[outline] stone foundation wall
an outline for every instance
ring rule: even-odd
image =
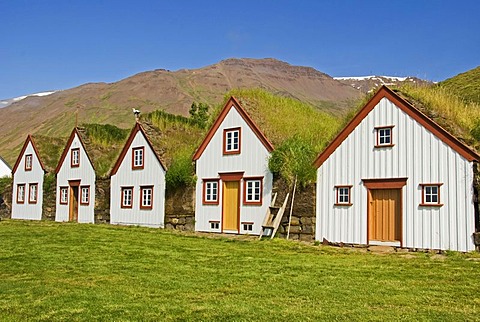
[[[56,179],[55,175],[51,174],[47,174],[44,178],[43,191],[42,217],[42,220],[50,220],[55,221],[56,205]]]
[[[311,184],[304,188],[297,187],[295,193],[291,219],[289,239],[307,241],[313,241],[315,236],[315,226],[316,222],[315,211],[315,184]],[[293,185],[288,186],[283,178],[275,178],[273,184],[273,193],[277,193],[276,206],[280,206],[284,201],[287,193],[290,193],[289,199],[278,232],[281,238],[287,238],[288,225],[293,191]]]
[[[5,218],[5,219],[10,218],[11,218],[11,214],[12,196],[12,184],[8,185],[7,185],[3,191],[0,191],[0,195],[3,200],[3,201],[0,205],[0,219]]]
[[[173,190],[166,190],[165,213],[165,228],[186,231],[194,231],[195,225],[195,186],[183,187]]]
[[[101,178],[96,180],[95,189],[95,199],[94,216],[94,220],[95,224],[102,223],[106,224],[110,223],[110,182],[111,182],[110,178]]]

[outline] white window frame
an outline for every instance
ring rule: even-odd
[[[219,179],[204,179],[203,182],[203,189],[204,187],[203,196],[203,204],[219,204]]]
[[[33,155],[32,154],[29,154],[25,155],[25,171],[29,171],[32,170],[33,159]]]
[[[60,204],[68,204],[68,187],[60,187]]]
[[[143,169],[144,167],[144,147],[134,147],[136,148],[132,148],[132,169]]]
[[[133,206],[133,187],[122,187],[121,190],[121,208],[132,208]]]
[[[242,222],[242,225],[243,231],[249,231],[249,232],[253,231],[253,227],[254,223],[252,222]]]
[[[209,222],[210,224],[210,229],[215,230],[219,230],[220,228],[220,221],[211,221]]]
[[[83,205],[89,205],[90,197],[90,186],[80,186],[80,204]]]
[[[244,204],[257,204],[257,205],[262,203],[263,185],[263,178],[244,178]]]
[[[224,154],[238,154],[240,153],[241,141],[241,128],[235,128],[231,129],[225,129],[224,132]]]
[[[80,149],[78,148],[72,148],[71,151],[71,166],[74,167],[79,167],[80,163]]]
[[[421,206],[442,206],[441,199],[441,189],[442,183],[423,183],[419,185],[422,187],[422,201]]]
[[[153,207],[153,186],[143,186],[145,187],[140,187],[140,209],[152,209]]]
[[[349,206],[352,205],[352,185],[337,185],[336,187],[335,185],[336,197],[335,201],[336,199],[335,205],[345,206]]]
[[[394,126],[378,126],[380,127],[375,127],[376,135],[376,143],[375,147],[390,147],[394,146],[393,141],[393,130]],[[388,137],[388,142],[386,142],[386,141]],[[388,135],[387,133],[388,130]]]
[[[30,184],[29,185],[29,194],[28,201],[30,204],[34,204],[37,203],[38,197],[38,183],[32,183]]]
[[[25,194],[26,184],[17,184],[17,196],[16,200],[18,204],[23,204],[25,201]]]

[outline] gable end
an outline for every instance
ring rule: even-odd
[[[119,156],[110,173],[110,177],[111,176],[116,174],[126,155],[131,146],[132,143],[137,133],[139,132],[142,134],[154,155],[159,162],[164,171],[166,171],[166,168],[158,155],[153,147],[153,146],[140,123],[137,122],[135,126],[132,130]]]
[[[65,159],[67,155],[70,150],[71,145],[75,137],[75,135],[77,135],[81,145],[86,154],[91,166],[94,170],[94,166],[92,160],[91,160],[87,150],[80,134],[79,133],[77,128],[76,127],[72,130],[71,134],[63,151],[59,161],[55,170],[55,174],[58,174]]]
[[[40,157],[40,155],[34,142],[33,137],[29,134],[24,144],[18,157],[12,170],[13,175],[16,171],[19,165],[23,159],[24,154],[29,142],[31,143],[34,151],[40,164],[43,171],[47,172],[43,163]]]
[[[381,99],[386,98],[408,115],[423,126],[442,141],[463,157],[469,161],[480,161],[480,156],[452,135],[423,113],[398,95],[386,86],[382,86],[370,100],[354,117],[324,150],[313,163],[316,168],[320,167],[329,157],[353,131],[370,112],[377,106]]]
[[[270,141],[266,137],[251,118],[241,106],[238,101],[235,97],[231,96],[225,105],[214,123],[208,132],[206,136],[193,156],[194,161],[198,160],[220,126],[225,118],[233,106],[237,111],[252,130],[265,147],[268,152],[272,152],[274,148]]]

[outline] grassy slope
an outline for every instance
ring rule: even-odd
[[[453,253],[442,256],[420,253],[371,254],[354,249],[313,246],[282,240],[265,241],[199,237],[156,229],[47,222],[0,221],[2,248],[0,255],[0,319],[9,321],[28,320],[236,320],[280,321],[361,320],[478,320],[480,265],[478,253],[465,255]]]
[[[475,102],[480,105],[480,66],[466,72],[453,77],[439,83],[440,86],[445,88],[459,96],[469,102]]]
[[[328,113],[319,110],[310,105],[297,100],[276,95],[267,92],[260,89],[254,89],[250,90],[233,90],[226,94],[225,101],[232,95],[239,99],[241,104],[269,139],[275,146],[296,135],[307,142],[314,146],[316,150],[320,151],[338,130],[341,124],[338,118]]]
[[[442,86],[432,86],[428,87],[420,86],[404,86],[399,89],[407,98],[414,100],[414,105],[452,134],[465,143],[480,152],[480,136],[475,133],[480,125],[480,103],[470,102],[465,101],[454,92],[449,89]]]

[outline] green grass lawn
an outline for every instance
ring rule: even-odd
[[[377,320],[381,321],[404,320],[480,320],[480,255],[449,252],[446,256],[422,253],[376,254],[357,249],[309,245],[277,239],[272,241],[243,238],[201,237],[190,234],[155,229],[98,225],[4,220],[0,222],[0,320],[150,320],[307,321],[336,320]]]

